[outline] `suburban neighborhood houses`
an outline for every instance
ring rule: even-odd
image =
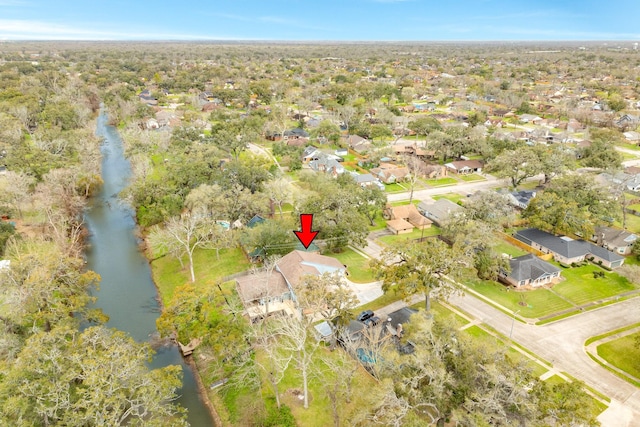
[[[74,359],[54,359],[78,374],[68,381],[60,373],[61,389],[85,387],[80,356],[68,347],[80,337],[83,322],[109,325],[92,301],[100,277],[86,270],[85,260],[112,271],[132,267],[121,261],[116,269],[96,239],[113,244],[112,255],[139,255],[160,308],[142,335],[166,344],[195,368],[196,393],[209,401],[202,405],[220,426],[511,425],[577,425],[635,426],[640,418],[640,309],[640,74],[637,47],[629,43],[395,43],[244,43],[78,44],[4,44],[0,54],[0,272],[4,287],[0,293],[0,340],[9,347],[0,366],[0,375],[15,395],[15,402],[0,392],[0,416],[16,421],[40,410],[54,418],[53,400],[31,395],[29,386],[49,387],[25,365],[43,363],[40,356],[73,353]],[[111,224],[110,215],[116,215],[127,235],[91,228]],[[177,389],[179,371],[168,368],[165,387]],[[134,297],[133,285],[123,278],[122,300]],[[33,425],[63,425],[59,418]],[[122,158],[113,170],[106,166],[117,156]],[[113,181],[122,181],[123,191],[113,189]],[[117,324],[135,324],[125,316]]]

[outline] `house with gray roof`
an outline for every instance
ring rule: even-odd
[[[444,198],[438,200],[433,203],[420,202],[417,207],[419,212],[440,227],[449,220],[452,216],[456,215],[463,214],[464,208],[449,200]]]
[[[628,231],[613,227],[599,226],[595,228],[595,232],[591,240],[595,242],[596,244],[605,248],[619,255],[630,255],[634,242],[639,239],[637,235]]]
[[[538,229],[532,228],[517,231],[513,237],[544,253],[552,253],[555,260],[563,264],[568,265],[581,262],[586,259],[603,266],[611,269],[619,267],[624,263],[624,257],[614,253],[604,248],[582,240],[576,240],[566,236],[556,236]]]
[[[500,279],[504,282],[516,287],[521,287],[525,286],[538,287],[548,284],[558,282],[562,271],[557,267],[547,262],[532,254],[529,254],[509,260],[510,268],[510,273],[500,272]]]
[[[352,175],[356,183],[362,187],[367,187],[374,186],[378,188],[383,191],[385,190],[385,187],[379,179],[369,173],[365,174],[360,174],[356,172],[351,172],[351,176]]]
[[[309,167],[313,170],[317,172],[323,172],[329,174],[334,177],[336,177],[340,174],[344,173],[346,170],[342,164],[335,158],[338,156],[329,155],[325,153],[319,152],[313,160],[309,161]]]
[[[536,191],[530,190],[521,190],[519,191],[514,191],[507,194],[510,204],[516,207],[524,210],[528,207],[529,203],[536,195]]]

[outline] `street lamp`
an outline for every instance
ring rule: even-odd
[[[521,310],[517,310],[517,311],[513,313],[512,323],[510,333],[509,338],[511,341],[516,316]]]

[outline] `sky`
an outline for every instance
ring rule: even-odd
[[[640,0],[509,0],[215,0],[0,0],[0,40],[272,40],[321,41],[359,41],[514,40],[625,40],[640,41]]]

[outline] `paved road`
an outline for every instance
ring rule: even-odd
[[[511,317],[472,296],[453,296],[449,301],[508,337],[513,324],[512,339],[553,364],[555,368],[566,372],[604,394],[612,398],[613,403],[600,419],[603,424],[618,427],[640,425],[640,389],[624,381],[603,368],[588,357],[583,348],[584,342],[590,337],[640,321],[640,298],[635,298],[577,315],[543,326],[536,326],[514,322]]]
[[[477,191],[500,187],[509,187],[510,185],[507,179],[498,179],[489,175],[483,175],[488,179],[485,181],[479,181],[460,183],[455,185],[431,188],[414,191],[414,199],[421,200],[427,199],[434,195],[453,193],[466,194],[473,193]],[[401,193],[388,194],[387,198],[389,202],[409,200],[409,192],[403,192]],[[527,179],[527,181],[540,181],[544,179],[544,175],[537,175],[537,176]]]

